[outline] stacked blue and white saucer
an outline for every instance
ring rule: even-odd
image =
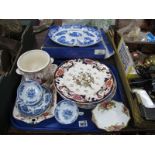
[[[17,106],[20,113],[25,116],[34,117],[40,116],[42,114],[48,109],[51,103],[52,99],[52,95],[49,89],[40,85],[38,82],[31,80],[27,81],[22,81],[17,90],[17,94],[16,105]]]

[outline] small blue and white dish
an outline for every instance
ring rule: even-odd
[[[42,87],[43,91],[43,95],[40,101],[36,104],[32,106],[25,104],[26,103],[21,100],[17,99],[16,103],[19,111],[20,111],[20,113],[26,116],[32,116],[30,117],[34,116],[32,117],[38,116],[45,112],[47,110],[51,103],[52,99],[52,95],[49,89],[45,88],[46,87]]]
[[[61,124],[70,124],[76,121],[78,117],[79,113],[78,107],[77,107],[76,103],[70,100],[63,100],[59,102],[58,102],[54,112],[55,119]]]
[[[25,105],[30,105],[32,106],[38,103],[41,99],[43,94],[43,90],[39,83],[35,81],[29,80],[31,81],[23,81],[19,86],[17,90],[17,99],[20,100],[20,101],[25,103]]]
[[[75,25],[71,25],[55,26],[51,27],[48,34],[49,38],[53,41],[59,44],[66,46],[74,46],[85,47],[93,45],[99,43],[101,40],[101,34],[99,30],[98,32],[98,29],[94,27],[81,25],[73,24]]]

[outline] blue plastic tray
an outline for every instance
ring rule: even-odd
[[[62,125],[57,122],[54,117],[50,119],[44,121],[36,125],[33,125],[27,124],[21,121],[14,119],[13,117],[11,118],[12,126],[18,129],[29,131],[55,131],[72,132],[82,132],[80,133],[87,132],[91,133],[96,132],[103,132],[103,130],[98,129],[95,125],[91,120],[92,115],[90,110],[79,109],[79,111],[84,113],[84,115],[78,117],[78,120],[72,124],[68,125]],[[122,87],[120,79],[118,75],[118,71],[117,70],[114,66],[110,64],[111,65],[105,64],[110,67],[116,78],[117,84],[117,90],[115,95],[113,99],[119,101],[123,102],[124,100],[123,95],[122,97],[123,92],[122,91]],[[58,101],[62,100],[62,99],[59,95],[58,97]]]

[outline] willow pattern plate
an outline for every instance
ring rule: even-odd
[[[64,25],[62,26],[55,26],[50,28],[48,35],[52,41],[53,41],[59,44],[67,46],[76,46],[83,47],[90,46],[96,44],[101,41],[101,35],[99,31],[96,28],[92,27],[85,26],[81,25]]]
[[[77,59],[73,60],[70,60],[60,65],[57,69],[54,76],[54,83],[60,95],[66,99],[70,99],[76,102],[84,104],[95,103],[102,101],[102,100],[108,96],[116,85],[114,83],[114,77],[110,69],[105,65],[100,63],[101,62],[91,60],[89,59]]]

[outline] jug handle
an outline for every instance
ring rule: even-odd
[[[55,62],[54,61],[54,60],[51,56],[50,60],[51,58],[51,63]]]
[[[24,74],[17,68],[16,71],[17,74],[22,75]]]

